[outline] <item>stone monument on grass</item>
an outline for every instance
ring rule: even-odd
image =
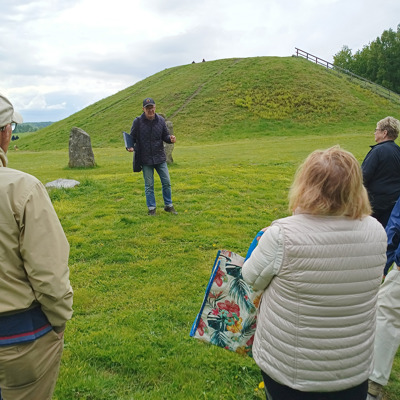
[[[70,131],[69,146],[69,168],[75,168],[80,167],[87,168],[94,167],[95,165],[94,155],[92,149],[90,137],[86,132],[79,128],[75,127]]]

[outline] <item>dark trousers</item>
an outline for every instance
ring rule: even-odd
[[[383,210],[381,210],[373,211],[372,216],[373,217],[377,219],[382,225],[385,228],[387,224],[390,217],[391,213],[393,209],[393,206],[387,209]]]
[[[275,381],[262,371],[261,371],[265,386],[267,400],[340,400],[365,400],[367,396],[368,386],[368,379],[359,385],[352,388],[340,391],[330,392],[304,392],[290,388]]]

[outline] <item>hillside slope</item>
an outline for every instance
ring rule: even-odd
[[[142,99],[148,96],[156,100],[157,112],[165,114],[174,123],[174,133],[181,145],[210,141],[236,140],[267,135],[292,135],[314,133],[324,130],[328,134],[346,126],[353,130],[371,130],[376,121],[388,115],[399,116],[399,106],[322,67],[301,58],[291,57],[256,57],[258,58],[227,59],[175,67],[164,70],[131,86],[33,134],[20,139],[18,145],[21,150],[67,149],[71,127],[80,127],[89,134],[94,147],[123,146],[121,131],[129,131],[133,118],[141,113]]]

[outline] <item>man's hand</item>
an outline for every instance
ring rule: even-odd
[[[132,152],[135,150],[131,147],[132,148],[127,148],[127,151]]]
[[[8,124],[3,131],[0,131],[0,146],[3,150],[6,154],[8,150],[8,149],[12,134],[12,131],[11,124]]]
[[[176,141],[176,137],[174,135],[170,135],[170,137],[171,143],[175,143]]]

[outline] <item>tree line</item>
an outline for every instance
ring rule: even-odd
[[[34,132],[49,125],[53,123],[51,122],[27,122],[29,123],[24,123],[18,124],[13,132],[14,133]]]
[[[397,32],[391,29],[384,31],[381,36],[362,49],[353,54],[351,49],[346,45],[333,57],[335,66],[348,70],[353,73],[380,85],[395,92],[400,93],[400,23],[397,27]]]

